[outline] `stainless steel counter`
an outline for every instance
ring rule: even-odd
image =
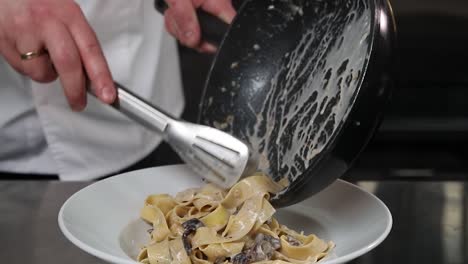
[[[355,264],[380,263],[450,263],[454,264],[468,263],[468,211],[466,206],[468,201],[468,186],[463,182],[405,182],[401,181],[387,182],[357,182],[366,189],[374,193],[388,205],[394,217],[394,226],[387,240],[374,250],[353,262]],[[44,264],[65,263],[69,264],[80,263],[106,263],[81,251],[67,240],[61,233],[58,227],[57,218],[58,211],[65,200],[76,191],[87,185],[87,183],[48,181],[0,181],[0,263],[21,264],[27,263]]]

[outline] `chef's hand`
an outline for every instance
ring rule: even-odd
[[[197,50],[201,52],[212,53],[216,51],[216,47],[213,45],[201,39],[201,30],[197,18],[195,10],[199,8],[219,18],[229,24],[236,14],[236,12],[232,5],[231,0],[165,0],[169,7],[165,12],[165,23],[167,31],[180,41],[183,45]]]
[[[104,103],[112,103],[116,97],[116,92],[110,72],[99,43],[94,32],[88,23],[79,6],[72,0],[0,0],[0,53],[14,69],[36,81],[45,83],[54,81],[58,77],[61,83],[68,101],[72,109],[78,111],[84,109],[86,102],[86,91],[85,84],[87,75],[93,85],[94,92]],[[26,54],[30,52],[39,52],[39,56],[28,59],[21,58],[21,54]]]

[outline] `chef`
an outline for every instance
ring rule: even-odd
[[[138,95],[176,116],[182,114],[184,102],[176,44],[168,32],[183,44],[202,52],[214,52],[216,47],[200,39],[200,30],[195,13],[195,8],[200,8],[229,23],[236,14],[229,0],[167,0],[169,8],[162,17],[153,8],[153,0],[0,0],[0,117],[0,172],[24,174],[57,175],[63,180],[89,180],[115,173],[142,159],[155,149],[161,141],[161,137],[155,135],[108,106],[117,98],[113,79],[132,89]],[[91,88],[98,98],[87,96],[85,89],[86,75],[89,79]]]

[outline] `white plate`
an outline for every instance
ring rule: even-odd
[[[173,195],[178,192],[187,188],[200,186],[204,183],[183,165],[175,165],[141,170],[123,174],[97,182],[77,192],[66,201],[60,210],[58,218],[60,228],[64,234],[70,241],[83,250],[104,260],[114,263],[137,263],[134,259],[140,247],[147,242],[148,237],[146,230],[150,227],[139,218],[139,212],[147,195],[157,193],[168,193]],[[335,241],[336,245],[330,256],[319,262],[323,264],[345,263],[371,250],[383,241],[390,231],[392,224],[392,217],[387,207],[377,198],[371,194],[349,183],[339,180],[326,189],[309,199],[296,205],[278,210],[276,217],[279,221],[296,230],[303,230],[307,233],[314,233],[323,239]]]

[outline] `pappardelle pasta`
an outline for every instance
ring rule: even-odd
[[[308,235],[294,231],[279,223],[273,216],[275,210],[269,202],[270,195],[278,192],[284,188],[282,184],[273,182],[270,178],[263,175],[256,175],[241,180],[229,190],[223,190],[209,183],[201,188],[191,189],[178,193],[175,197],[165,194],[148,195],[140,214],[142,219],[153,226],[148,231],[152,241],[142,248],[137,258],[139,262],[149,264],[163,263],[184,264],[213,264],[229,263],[238,264],[261,263],[315,263],[327,255],[334,246],[333,242],[325,242],[312,234]]]

